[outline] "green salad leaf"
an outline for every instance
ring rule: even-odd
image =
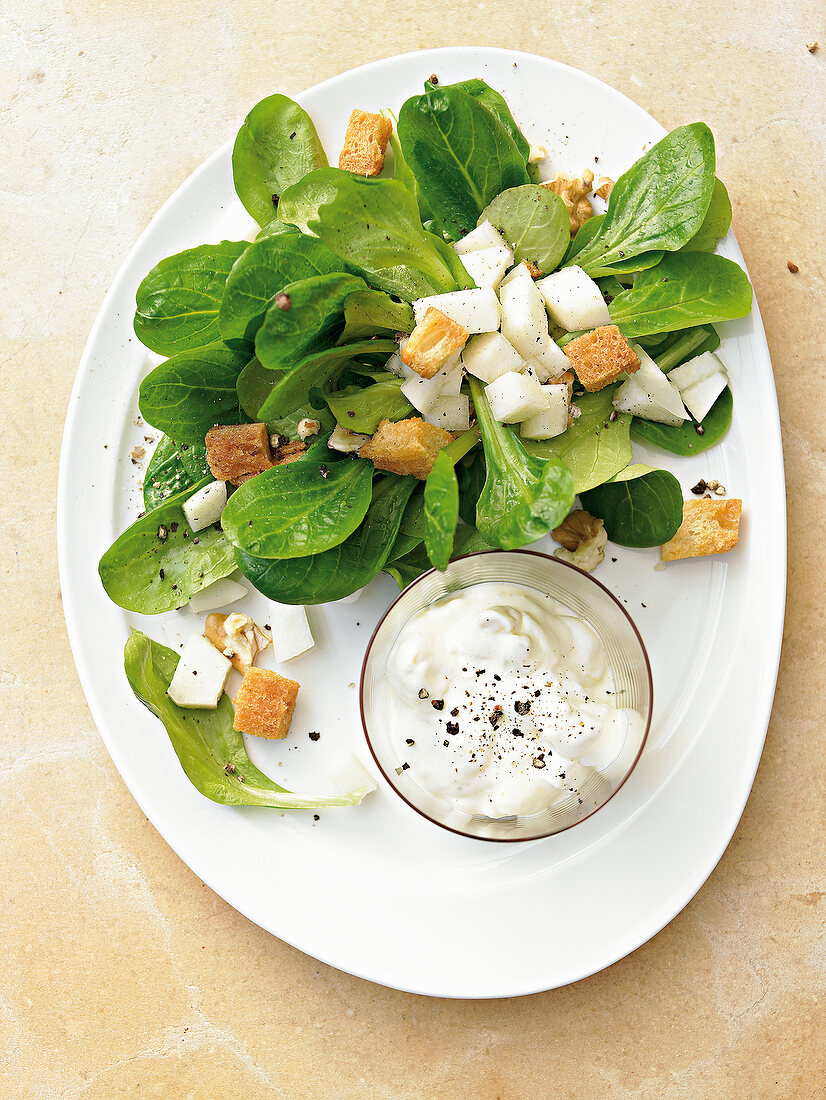
[[[627,467],[608,482],[580,495],[583,507],[593,515],[603,520],[608,537],[617,544],[632,547],[649,547],[661,545],[672,538],[682,523],[683,509],[682,488],[672,473],[642,465],[633,465]]]
[[[459,488],[453,462],[448,452],[441,450],[437,456],[425,482],[423,497],[424,543],[428,558],[434,567],[442,571],[446,569],[451,557],[459,515]]]
[[[219,308],[229,274],[234,264],[249,246],[248,242],[224,242],[214,245],[202,245],[163,259],[143,279],[136,294],[135,333],[144,345],[158,354],[169,355],[206,346],[220,339],[218,320]]]
[[[393,578],[401,590],[423,573],[433,568],[422,540],[413,540],[411,536],[399,535],[391,555],[384,569]],[[474,526],[461,524],[456,528],[451,560],[476,552],[493,549]],[[399,553],[394,553],[397,548]]]
[[[565,255],[570,241],[569,218],[562,198],[548,189],[534,184],[526,184],[503,191],[479,215],[479,224],[486,220],[498,228],[512,248],[517,262],[524,261],[536,264],[545,274],[554,271]]]
[[[394,546],[402,516],[409,497],[417,485],[416,478],[385,475],[376,480],[371,502],[363,521],[356,531],[338,545],[324,552],[286,560],[261,559],[238,550],[236,555],[239,568],[258,590],[270,599],[289,604],[317,604],[345,598],[364,587],[383,569]]]
[[[540,459],[557,458],[565,464],[573,476],[574,492],[578,494],[593,488],[610,479],[629,464],[632,453],[630,434],[631,416],[626,413],[618,413],[614,421],[610,419],[613,412],[612,400],[616,386],[611,386],[595,393],[585,393],[577,396],[576,402],[581,414],[565,432],[554,438],[538,441],[523,439],[522,444],[528,453]]]
[[[739,265],[718,255],[701,252],[679,252],[665,256],[657,266],[640,274],[630,289],[615,297],[608,308],[611,318],[627,338],[632,338],[739,318],[749,313],[752,301],[752,289],[747,276]]]
[[[222,516],[222,526],[232,545],[254,556],[268,558],[295,558],[320,553],[340,544],[359,527],[370,505],[374,467],[363,459],[342,460],[326,449],[326,441],[322,440],[301,460],[265,471],[241,485],[228,501]]]
[[[395,421],[402,420],[414,413],[413,407],[401,391],[402,379],[391,375],[388,379],[364,387],[352,386],[326,394],[326,401],[339,424],[353,431],[372,435],[384,419]]]
[[[554,455],[542,460],[528,454],[510,427],[494,420],[482,385],[476,378],[470,378],[470,388],[480,428],[487,470],[487,477],[477,504],[477,527],[481,535],[490,545],[503,549],[513,549],[538,539],[560,524],[571,508],[574,497],[573,476],[563,462]]]
[[[153,453],[145,473],[143,495],[145,510],[149,512],[177,493],[190,488],[211,475],[206,456],[206,446],[202,443],[180,445],[164,434],[159,441]]]
[[[247,805],[309,810],[359,804],[369,789],[361,789],[339,794],[323,796],[293,794],[270,779],[253,764],[246,753],[243,735],[233,729],[234,713],[230,698],[224,693],[216,710],[180,708],[169,698],[167,691],[180,658],[174,651],[150,639],[140,631],[133,631],[124,648],[124,664],[127,678],[138,699],[163,723],[184,772],[200,793],[217,803],[234,806]]]
[[[456,470],[459,489],[459,514],[464,523],[471,526],[475,526],[477,503],[487,476],[483,448],[477,448],[456,465]]]
[[[711,200],[715,177],[715,149],[713,135],[704,123],[694,123],[671,131],[642,156],[617,182],[611,192],[606,213],[595,236],[577,255],[575,262],[593,277],[607,273],[620,261],[657,250],[674,251],[685,245],[701,227]]]
[[[530,153],[530,144],[516,123],[504,97],[480,78],[471,78],[446,87],[460,89],[473,97],[493,114],[501,124],[513,141],[526,164]],[[426,87],[435,87],[427,82]],[[447,86],[441,85],[443,89]]]
[[[232,351],[220,343],[195,351],[182,352],[155,368],[141,383],[139,393],[139,407],[144,420],[180,442],[194,444],[203,442],[206,433],[214,424],[238,424],[242,417],[236,388],[239,374],[248,361],[248,355]]]
[[[711,200],[701,227],[693,237],[682,247],[687,251],[704,251],[713,252],[716,247],[718,240],[724,237],[728,231],[732,220],[732,205],[725,186],[719,179],[715,178]]]
[[[409,303],[396,301],[383,291],[367,289],[350,293],[344,304],[344,329],[338,341],[343,344],[363,339],[375,335],[393,335],[398,332],[411,333],[415,325],[415,320],[412,308]]]
[[[233,572],[235,568],[234,550],[221,531],[213,526],[194,534],[189,526],[181,506],[193,493],[214,479],[210,475],[169,497],[155,509],[137,520],[119,536],[99,560],[99,574],[104,588],[111,600],[124,609],[145,614],[156,614],[176,609],[186,604],[195,593]]]
[[[263,227],[275,217],[278,199],[289,186],[298,182],[310,171],[327,166],[327,159],[310,116],[297,103],[280,93],[261,100],[248,114],[237,135],[232,154],[233,181],[239,199],[253,218]]]
[[[478,99],[457,85],[435,87],[428,85],[423,95],[409,98],[400,109],[398,131],[404,154],[429,209],[455,239],[474,229],[481,211],[504,189],[530,183],[524,157],[501,121]]]
[[[619,275],[632,273],[655,266],[662,258],[664,254],[663,250],[653,250],[618,260],[614,263],[600,266],[600,271],[606,274]],[[575,237],[571,240],[564,258],[564,267],[573,264],[579,265],[578,256],[599,232],[606,216],[602,214],[589,218],[579,229]],[[607,281],[599,275],[601,289],[605,289],[602,284]]]

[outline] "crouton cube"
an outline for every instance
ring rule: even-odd
[[[238,425],[215,426],[206,433],[207,460],[211,471],[216,479],[230,482],[236,486],[274,465],[266,423],[253,423]]]
[[[672,539],[660,548],[662,561],[669,561],[726,552],[737,545],[739,537],[739,523],[742,507],[742,500],[733,498],[724,500],[706,499],[689,500],[684,502],[682,524]]]
[[[439,451],[453,441],[453,435],[441,428],[414,417],[396,422],[383,420],[375,434],[360,450],[360,456],[371,460],[376,468],[395,473],[401,476],[411,475],[425,481]]]
[[[402,362],[424,378],[429,379],[439,372],[450,357],[463,349],[469,337],[469,332],[435,307],[429,306],[421,322],[417,324],[401,351]]]
[[[283,739],[288,733],[300,686],[298,682],[284,677],[273,671],[252,666],[246,672],[235,699],[234,729],[240,732],[271,739]]]
[[[590,392],[595,392],[616,381],[621,374],[637,372],[641,363],[639,358],[615,325],[608,325],[594,330],[568,343],[563,349],[584,388]]]
[[[354,109],[351,114],[339,160],[339,168],[364,176],[371,177],[379,175],[383,167],[385,151],[392,132],[392,122],[381,115]]]

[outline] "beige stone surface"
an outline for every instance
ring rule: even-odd
[[[491,1100],[547,1097],[814,1098],[826,1095],[824,815],[824,610],[826,470],[825,302],[826,24],[822,0],[735,0],[727,4],[618,0],[381,3],[202,1],[6,0],[0,12],[0,348],[2,619],[0,781],[0,914],[4,963],[0,985],[0,1097],[18,1098],[247,1097]],[[739,829],[717,870],[692,903],[654,940],[603,973],[562,990],[501,1002],[445,1002],[382,989],[325,967],[257,929],[201,884],[149,825],[110,762],[85,706],[62,625],[54,530],[58,447],[63,414],[85,337],[120,261],[161,201],[234,129],[248,106],[273,89],[291,92],[365,61],[413,48],[458,43],[505,45],[568,61],[609,81],[670,126],[703,117],[717,134],[721,175],[735,198],[734,225],[764,314],[779,386],[789,493],[790,549],[788,616],[780,680],[764,759]],[[811,54],[805,44],[820,37],[825,46]]]

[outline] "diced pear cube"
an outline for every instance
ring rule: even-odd
[[[530,276],[526,272],[524,277],[516,277],[500,287],[500,298],[502,309],[502,334],[516,349],[521,356],[526,359],[546,351],[550,340],[547,318],[542,298]]]
[[[712,352],[705,352],[669,372],[668,379],[677,389],[683,402],[697,421],[702,421],[728,383],[728,376],[722,363]]]
[[[523,421],[520,427],[520,433],[523,438],[538,440],[552,438],[561,434],[567,429],[569,412],[568,399],[568,387],[562,383],[542,387],[548,402],[548,408]]]
[[[183,503],[182,508],[188,524],[193,532],[197,532],[219,521],[227,500],[226,482],[222,481],[213,481],[199,490]]]
[[[429,423],[451,432],[460,432],[468,430],[470,425],[469,414],[469,398],[463,394],[457,395],[444,395],[438,398],[429,413],[425,414],[424,419]]]
[[[427,379],[421,377],[415,373],[402,384],[400,390],[415,409],[424,414],[430,412],[437,400],[448,390],[458,393],[461,386],[462,376],[462,370],[459,364],[459,357],[455,356],[450,359],[445,367],[431,378]]]
[[[307,651],[315,645],[308,620],[306,609],[300,605],[286,605],[271,600],[273,609],[271,617],[273,653],[277,662],[287,661]]]
[[[513,262],[513,254],[509,248],[490,248],[476,251],[462,255],[461,260],[465,269],[476,284],[477,288],[491,287],[495,290],[500,284],[508,268]]]
[[[562,269],[540,280],[536,284],[543,298],[548,312],[553,321],[570,331],[587,330],[611,323],[610,315],[597,283],[576,265]]]
[[[500,231],[493,226],[491,222],[486,220],[465,236],[454,243],[453,247],[456,253],[461,256],[474,251],[478,251],[489,248],[508,248],[505,240]]]
[[[203,635],[191,636],[185,645],[167,692],[172,701],[182,708],[216,709],[232,667],[231,661],[215,648]]]
[[[198,614],[227,606],[237,601],[247,595],[247,590],[244,586],[229,578],[223,578],[214,582],[191,597],[188,606],[189,610]]]
[[[548,406],[548,399],[541,386],[534,376],[516,372],[511,372],[501,376],[485,387],[485,394],[489,401],[494,418],[503,423],[515,423],[523,421],[545,410]]]
[[[629,412],[641,418],[677,427],[689,418],[677,390],[656,364],[639,345],[632,345],[640,360],[640,368],[616,390],[613,400],[614,407],[620,411]]]
[[[525,362],[516,350],[500,332],[475,335],[468,343],[462,353],[462,363],[468,373],[488,383],[510,371],[520,371]]]
[[[551,338],[545,348],[539,353],[533,355],[527,362],[533,369],[542,383],[558,378],[570,368],[570,363],[564,352]]]
[[[428,308],[434,307],[464,329],[470,334],[495,331],[499,328],[501,317],[500,305],[495,291],[490,287],[477,289],[451,292],[445,294],[426,297],[413,302],[414,314],[418,325],[425,317]]]

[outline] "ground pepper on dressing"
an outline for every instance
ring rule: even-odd
[[[485,582],[451,594],[417,613],[401,631],[389,659],[386,674],[390,690],[390,729],[402,766],[421,787],[462,813],[495,817],[535,814],[561,801],[575,799],[593,773],[607,768],[619,756],[633,722],[643,723],[639,714],[618,704],[611,670],[600,638],[587,623],[554,599],[520,584]]]

